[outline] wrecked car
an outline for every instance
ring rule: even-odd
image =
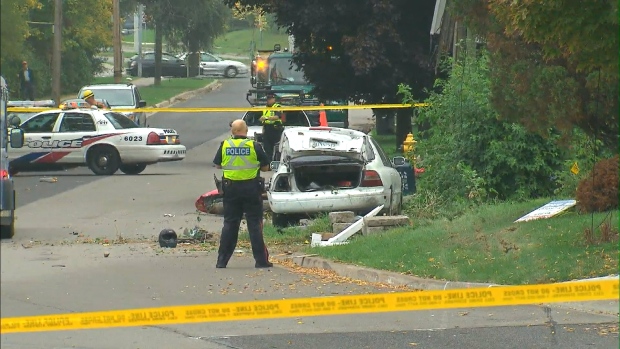
[[[272,214],[272,222],[274,226],[282,227],[298,224],[300,219],[322,213],[333,211],[353,211],[362,215],[381,205],[385,205],[384,213],[395,215],[400,214],[402,206],[402,197],[401,176],[378,143],[370,136],[362,132],[349,129],[322,127],[297,127],[284,130],[279,145],[279,161],[272,162],[273,173],[267,195]]]

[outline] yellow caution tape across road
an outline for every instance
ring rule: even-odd
[[[157,108],[121,109],[114,109],[114,111],[121,112],[149,112],[147,113],[160,112],[191,113],[214,112],[234,112],[257,111],[276,109],[280,111],[309,111],[332,110],[350,110],[373,109],[386,109],[422,107],[430,105],[425,103],[418,103],[414,104],[373,104],[369,105],[317,106],[283,106],[276,108],[270,108],[262,106],[252,107],[205,107],[187,108],[179,107]],[[24,113],[30,113],[51,110],[56,110],[59,108],[29,107],[9,107],[7,112]]]
[[[426,291],[313,298],[257,301],[135,309],[105,311],[4,318],[0,319],[1,329],[0,334],[49,331],[178,324],[283,318],[291,317],[335,315],[440,309],[519,305],[558,302],[568,302],[618,299],[619,285],[618,279],[521,286],[506,286],[436,291]]]

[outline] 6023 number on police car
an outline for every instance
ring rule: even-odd
[[[141,136],[126,136],[122,139],[125,141],[131,142],[136,141],[142,141],[143,139],[143,137]]]

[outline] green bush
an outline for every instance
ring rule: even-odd
[[[426,171],[422,180],[424,188],[432,192],[438,192],[446,200],[464,199],[478,203],[486,201],[490,198],[504,200],[517,200],[551,195],[555,187],[554,174],[562,165],[563,155],[555,142],[559,136],[550,130],[545,138],[527,131],[524,127],[518,124],[502,121],[490,102],[491,96],[488,62],[488,55],[484,52],[477,57],[468,57],[463,63],[455,64],[446,80],[438,79],[435,85],[436,91],[429,91],[430,96],[426,101],[430,106],[421,109],[417,122],[427,122],[431,127],[417,138],[424,139],[417,144],[416,154],[420,155],[422,161],[416,166],[424,167]]]

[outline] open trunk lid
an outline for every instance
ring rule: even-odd
[[[288,138],[288,145],[291,151],[290,155],[291,159],[302,157],[323,155],[341,157],[353,159],[359,162],[364,163],[368,157],[365,153],[365,145],[367,141],[366,137],[350,134],[346,132],[314,131],[300,131]]]

